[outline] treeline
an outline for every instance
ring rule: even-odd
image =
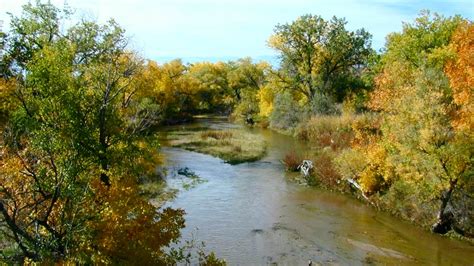
[[[143,58],[128,49],[124,30],[113,21],[102,25],[89,21],[71,22],[72,12],[39,2],[25,5],[21,17],[12,16],[10,32],[1,34],[1,101],[2,129],[0,191],[0,226],[4,247],[0,255],[5,260],[119,264],[140,259],[146,264],[171,264],[188,259],[183,249],[170,249],[170,245],[179,239],[184,223],[183,210],[163,209],[157,211],[141,193],[139,185],[142,180],[159,179],[153,170],[160,162],[159,145],[152,135],[158,125],[189,121],[195,114],[214,113],[229,115],[236,120],[292,133],[318,147],[313,154],[290,153],[286,161],[300,156],[309,157],[315,162],[315,168],[308,182],[342,189],[340,180],[350,180],[360,185],[362,195],[373,204],[403,217],[432,227],[435,232],[445,233],[453,228],[464,235],[472,235],[473,158],[473,27],[472,22],[457,16],[448,18],[424,12],[414,23],[404,24],[403,32],[390,34],[383,52],[377,54],[371,47],[371,35],[364,30],[348,31],[344,19],[333,18],[327,21],[318,16],[305,15],[290,23],[276,26],[268,44],[279,53],[281,64],[277,69],[265,62],[254,62],[248,58],[230,62],[184,64],[179,60],[161,64]],[[214,256],[199,252],[200,261],[219,262]]]
[[[158,125],[188,121],[196,114],[217,114],[228,115],[233,112],[237,115],[244,115],[249,107],[243,107],[246,103],[255,99],[255,94],[265,86],[270,67],[266,62],[253,63],[249,57],[233,62],[224,62],[212,63],[206,62],[184,65],[179,59],[160,65],[153,61],[148,61],[144,66],[143,70],[136,78],[142,88],[143,88],[139,97],[148,99],[159,107],[156,116]]]
[[[306,15],[291,24],[276,26],[274,35],[270,37],[269,45],[280,53],[281,66],[276,68],[265,62],[253,62],[250,57],[235,61],[211,63],[203,62],[192,64],[184,64],[178,59],[162,64],[149,60],[144,64],[143,68],[135,78],[142,88],[139,97],[148,99],[159,107],[156,114],[157,123],[174,123],[189,120],[193,115],[207,113],[230,115],[233,119],[251,124],[258,124],[278,129],[294,128],[298,123],[314,114],[335,114],[340,113],[339,105],[348,98],[352,107],[361,110],[365,109],[363,102],[367,96],[367,92],[371,90],[379,56],[370,46],[371,35],[362,29],[354,32],[345,29],[346,20],[335,18],[327,22],[318,16]]]

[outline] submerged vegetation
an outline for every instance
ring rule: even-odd
[[[255,62],[248,58],[228,62],[184,64],[178,59],[162,64],[141,58],[128,48],[124,30],[112,20],[103,25],[84,20],[74,23],[70,20],[71,10],[37,2],[25,5],[21,17],[12,16],[10,32],[0,34],[0,88],[2,135],[0,150],[0,231],[3,249],[0,258],[8,263],[85,264],[126,264],[130,262],[148,264],[173,264],[187,260],[182,250],[169,248],[180,239],[180,231],[185,225],[184,210],[168,208],[161,209],[149,202],[151,198],[172,196],[155,167],[163,163],[155,133],[164,125],[189,121],[197,114],[220,114],[250,126],[261,126],[292,134],[314,148],[311,154],[288,153],[283,160],[289,170],[296,171],[302,158],[313,160],[314,168],[306,183],[345,191],[349,181],[357,186],[364,198],[376,206],[442,234],[453,231],[467,237],[474,237],[474,182],[473,178],[474,128],[473,74],[474,28],[472,21],[457,16],[449,18],[423,11],[413,23],[405,23],[402,31],[388,35],[385,49],[380,54],[371,49],[371,35],[363,29],[348,31],[345,20],[335,17],[328,21],[317,15],[305,15],[290,23],[276,26],[268,44],[280,54],[281,64],[276,68],[265,62]],[[225,130],[167,132],[170,145],[219,157],[231,164],[255,161],[265,156],[266,144],[261,136],[239,129]],[[212,254],[199,253],[201,263],[223,263]],[[183,174],[198,182],[197,176],[186,170]]]
[[[212,130],[192,132],[184,132],[180,131],[177,135],[174,131],[168,134],[168,138],[171,146],[183,148],[192,151],[208,154],[222,159],[229,164],[237,164],[245,162],[251,162],[259,160],[265,155],[266,149],[266,144],[262,137],[258,135],[250,133],[244,130],[235,129],[231,130]]]

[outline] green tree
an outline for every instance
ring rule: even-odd
[[[229,69],[228,64],[221,62],[214,63],[206,62],[201,62],[190,65],[189,70],[189,78],[193,79],[195,96],[197,103],[196,108],[201,112],[221,112],[228,113],[232,106],[234,100],[230,91],[229,90],[229,82],[227,76]]]
[[[263,61],[258,63],[253,63],[251,58],[243,58],[234,62],[230,62],[230,69],[227,76],[230,89],[233,93],[232,95],[235,99],[235,105],[233,115],[239,119],[243,118],[249,123],[251,124],[258,120],[260,111],[259,104],[258,93],[267,83],[268,74],[271,68],[269,64]]]
[[[13,17],[11,31],[6,41],[7,55],[3,58],[9,67],[8,78],[17,80],[14,96],[18,103],[9,118],[8,124],[3,133],[2,157],[0,180],[0,206],[2,235],[15,244],[22,257],[35,261],[51,262],[102,263],[126,263],[128,258],[140,257],[143,263],[172,263],[172,258],[166,254],[165,248],[180,236],[179,230],[184,227],[183,210],[165,209],[159,212],[146,199],[139,197],[137,178],[146,174],[150,164],[156,165],[155,155],[157,147],[144,140],[146,131],[154,120],[154,108],[148,99],[135,97],[142,88],[136,79],[143,70],[143,63],[137,56],[126,50],[127,41],[122,30],[113,20],[103,26],[92,22],[80,22],[63,33],[59,31],[62,15],[68,15],[50,4],[39,3],[25,5],[23,17]],[[127,250],[128,257],[119,256],[119,250]]]
[[[346,20],[334,17],[328,22],[319,16],[311,15],[304,15],[291,23],[276,26],[274,35],[269,38],[269,46],[278,51],[281,58],[281,70],[275,73],[280,82],[282,88],[303,94],[308,102],[321,95],[342,99],[351,87],[358,88],[357,84],[353,86],[349,84],[356,82],[368,61],[369,56],[373,53],[370,40],[372,36],[362,28],[354,32],[345,29]]]

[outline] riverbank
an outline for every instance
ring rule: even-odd
[[[379,118],[374,114],[361,114],[357,115],[324,116],[314,117],[294,128],[289,136],[294,139],[301,141],[306,148],[290,147],[278,158],[287,168],[297,172],[297,167],[303,159],[312,160],[314,167],[308,176],[304,178],[299,174],[287,175],[290,180],[307,185],[341,193],[349,193],[372,206],[379,211],[387,212],[392,215],[415,224],[429,231],[434,221],[437,205],[435,199],[428,205],[423,203],[421,198],[416,193],[410,201],[404,201],[397,199],[399,195],[406,195],[411,188],[405,188],[396,183],[393,187],[384,186],[383,174],[376,164],[370,164],[378,158],[384,159],[380,149],[375,149],[364,155],[354,153],[358,149],[369,147],[372,140],[368,134],[377,134],[380,126]],[[257,134],[258,128],[213,127],[193,127],[183,126],[167,132],[166,136],[169,146],[182,148],[188,150],[211,155],[222,159],[226,162],[232,164],[257,161],[265,156],[268,143]],[[471,238],[461,237],[453,232],[448,235],[473,242]],[[385,193],[375,193],[376,189]],[[365,175],[357,174],[365,171]],[[219,119],[225,121],[225,117]]]
[[[316,187],[299,185],[288,180],[294,175],[286,172],[280,160],[291,150],[307,154],[314,152],[314,145],[299,141],[295,138],[279,134],[272,130],[242,127],[222,119],[197,120],[193,123],[169,128],[172,132],[178,128],[183,131],[225,130],[238,128],[263,138],[267,145],[266,155],[259,161],[234,165],[228,164],[213,156],[172,147],[164,142],[162,150],[168,169],[180,169],[186,167],[207,181],[191,189],[179,192],[176,197],[165,206],[186,209],[186,228],[182,230],[183,240],[192,240],[195,236],[206,243],[206,248],[214,251],[218,257],[223,258],[230,264],[261,265],[276,263],[284,265],[303,265],[311,259],[315,264],[330,264],[357,265],[369,263],[395,265],[405,265],[422,264],[435,265],[452,264],[463,265],[472,261],[473,247],[467,243],[438,236],[427,232],[407,222],[382,212],[378,211],[346,194],[332,192]],[[170,170],[168,179],[170,183],[179,182]]]
[[[311,186],[316,186],[335,191],[350,192],[356,197],[380,210],[417,225],[428,230],[473,242],[472,209],[472,200],[469,200],[469,186],[457,187],[447,204],[455,213],[448,212],[444,215],[452,217],[440,231],[434,228],[439,224],[438,215],[440,202],[438,194],[434,191],[448,191],[447,187],[443,185],[443,179],[439,180],[428,175],[419,175],[415,183],[412,173],[421,166],[426,167],[431,167],[432,171],[437,171],[435,155],[425,154],[413,155],[412,160],[418,160],[418,165],[408,164],[403,163],[393,150],[398,148],[382,139],[381,117],[373,113],[346,115],[315,116],[295,126],[289,135],[296,139],[303,141],[310,148],[304,152],[291,150],[281,158],[287,170],[298,171],[297,166],[304,159],[312,161],[314,166],[309,176],[296,180]],[[405,172],[399,171],[396,165],[405,165]]]

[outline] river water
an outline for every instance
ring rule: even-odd
[[[268,144],[267,155],[260,161],[235,165],[230,165],[217,158],[211,156],[164,146],[162,151],[165,155],[171,186],[176,180],[174,171],[186,166],[207,181],[188,190],[182,190],[167,206],[185,209],[186,228],[182,230],[183,239],[195,239],[205,242],[207,250],[213,250],[219,258],[224,258],[229,265],[307,265],[310,259],[314,264],[333,265],[363,265],[367,264],[402,265],[474,265],[474,245],[432,234],[408,223],[375,210],[350,196],[315,188],[301,186],[288,180],[280,160],[289,151],[306,149],[303,144],[291,138],[269,130],[259,129],[246,129],[262,136]],[[208,128],[219,129],[239,127],[222,119],[202,119],[192,124],[170,128],[174,130],[183,130]]]

